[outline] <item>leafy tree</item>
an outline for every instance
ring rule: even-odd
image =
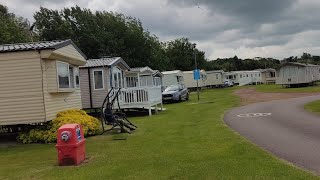
[[[191,70],[195,68],[194,53],[196,54],[197,58],[197,62],[198,68],[202,69],[206,67],[206,63],[205,54],[203,51],[199,51],[198,49],[194,49],[193,44],[186,38],[179,38],[181,39],[176,39],[172,41],[167,42],[165,48],[166,54],[169,59],[170,64],[173,65],[167,70],[171,69],[169,70],[177,69],[185,71]]]
[[[28,33],[28,25],[27,20],[12,13],[9,13],[7,7],[0,4],[0,44],[17,43],[30,41],[30,37]]]
[[[245,60],[240,59],[236,56],[232,58],[226,58],[222,59],[218,58],[217,60],[209,61],[208,62],[209,65],[207,67],[209,68],[206,70],[214,70],[221,69],[225,71],[231,71],[250,70],[260,69],[271,68],[276,68],[280,65],[280,61],[276,59],[270,58],[262,58],[258,60],[252,59],[243,59]]]
[[[312,58],[311,54],[307,53],[306,54],[305,51],[301,57],[302,60],[311,59],[312,59]]]
[[[131,67],[146,66],[150,66],[151,68],[164,70],[166,67],[162,64],[168,64],[162,46],[157,37],[153,36],[142,27],[142,23],[138,19],[118,13],[108,12],[98,12],[93,13],[88,9],[82,9],[76,5],[76,7],[66,8],[60,11],[47,9],[41,7],[39,11],[35,13],[34,17],[36,21],[36,26],[39,31],[40,40],[45,40],[66,39],[71,38],[88,57],[89,58],[99,58],[105,56],[121,56]]]
[[[306,53],[304,52],[301,57],[297,58],[299,57],[296,57],[296,61],[294,62],[305,63],[311,64],[315,64],[319,65],[320,63],[320,56],[314,56],[308,53]]]

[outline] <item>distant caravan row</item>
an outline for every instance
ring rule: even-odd
[[[173,71],[168,71],[162,72],[163,75],[162,80],[162,84],[164,88],[169,86],[171,85],[175,85],[180,84],[185,86],[189,89],[196,89],[197,87],[201,88],[214,87],[223,87],[224,85],[224,71],[220,70],[216,71],[207,71],[201,70],[200,73],[200,79],[198,80],[198,84],[197,86],[197,82],[194,78],[193,71],[185,71],[175,70]]]
[[[235,85],[244,86],[242,85],[263,84],[275,84],[276,79],[275,74],[276,70],[272,69],[260,69],[252,71],[237,71],[225,72],[222,70],[209,71],[201,70],[200,73],[200,78],[198,81],[194,80],[193,71],[181,71],[179,70],[162,72],[163,76],[162,81],[164,87],[177,84],[182,84],[186,86],[189,90],[195,90],[197,87],[201,89],[206,88],[213,88],[226,87]]]
[[[320,66],[312,64],[306,64],[294,62],[290,62],[288,63],[284,63],[280,65],[277,69],[259,69],[252,71],[241,71],[225,72],[225,79],[232,81],[236,85],[242,86],[252,84],[276,84],[285,86],[290,87],[295,87],[312,85],[316,82],[320,80]]]
[[[182,71],[178,70],[161,72],[163,73],[162,85],[165,87],[175,84],[181,84],[192,90],[198,87],[201,89],[206,88],[223,87],[236,85],[241,86],[247,85],[268,84],[275,84],[282,85],[290,87],[311,85],[315,82],[320,80],[320,66],[318,65],[297,63],[295,62],[288,62],[290,63],[285,63],[276,69],[259,69],[248,71],[237,71],[225,72],[222,70],[210,71],[200,70],[200,78],[198,81],[194,80],[193,71]]]

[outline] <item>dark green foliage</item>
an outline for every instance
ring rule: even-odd
[[[89,58],[99,58],[105,56],[121,56],[131,67],[144,66],[149,66],[155,69],[164,70],[168,62],[161,44],[158,39],[143,28],[141,23],[138,19],[118,13],[108,12],[98,12],[93,13],[88,9],[82,9],[77,6],[76,7],[66,8],[60,11],[43,8],[39,11],[35,13],[34,17],[36,21],[36,26],[39,31],[40,39],[45,40],[66,39],[71,38],[88,57]]]
[[[182,39],[177,39],[166,43],[166,54],[167,56],[170,60],[170,66],[166,69],[170,70],[177,69],[185,71],[191,70],[195,68],[195,57],[194,53],[196,53],[197,59],[198,68],[202,69],[206,68],[206,63],[205,54],[204,52],[197,49],[194,50],[192,43],[186,38],[180,38]]]
[[[17,16],[12,13],[9,13],[7,7],[4,6],[0,4],[0,44],[7,44],[12,43],[25,42],[30,41],[30,37],[28,33],[28,24],[26,19]]]
[[[297,62],[303,63],[314,64],[318,64],[319,66],[320,62],[320,56],[314,56],[308,53],[303,53],[303,55],[299,58],[297,58]]]
[[[271,68],[275,68],[279,67],[280,63],[280,61],[276,59],[270,58],[261,58],[256,60],[252,59],[243,59],[245,60],[240,59],[236,56],[232,58],[216,59],[218,60],[208,61],[207,64],[207,70],[220,69],[224,70],[225,71],[230,71],[249,70],[260,69]]]

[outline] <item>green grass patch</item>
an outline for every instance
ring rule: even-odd
[[[306,110],[310,111],[311,112],[316,113],[320,115],[320,100],[316,100],[318,101],[314,101],[309,103],[304,106]]]
[[[253,86],[251,87],[255,87],[257,91],[262,92],[267,92],[290,93],[311,93],[320,92],[320,87],[319,85],[317,86],[302,87],[298,88],[289,88],[283,87],[280,85],[256,85],[258,86]]]
[[[167,110],[151,117],[137,117],[131,119],[139,128],[125,140],[114,140],[115,135],[105,135],[88,138],[86,144],[89,161],[78,167],[57,167],[57,155],[54,144],[41,144],[21,145],[0,149],[0,179],[317,179],[313,175],[276,158],[252,144],[231,130],[223,121],[223,115],[225,111],[239,104],[239,99],[232,95],[234,88],[201,91],[200,101],[209,102],[196,104],[196,95],[191,95],[191,101],[165,105]]]

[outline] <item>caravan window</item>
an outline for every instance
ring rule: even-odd
[[[270,77],[275,77],[275,73],[274,72],[270,72]]]
[[[118,78],[117,73],[115,73],[113,74],[114,80],[114,87],[119,87],[118,84]]]
[[[59,88],[70,88],[70,79],[69,68],[69,64],[67,63],[61,62],[57,62],[57,66],[58,82]]]
[[[61,88],[79,88],[79,68],[64,62],[57,61],[57,69],[58,87]]]
[[[94,70],[93,72],[94,84],[94,88],[95,90],[104,89],[104,84],[103,75],[103,71],[101,70]]]
[[[161,78],[159,77],[154,77],[154,85],[157,86],[161,86]]]
[[[177,76],[177,82],[182,82],[183,80],[183,76]]]
[[[69,64],[68,70],[69,68],[69,75],[70,79],[68,80],[70,81],[69,88],[74,88],[75,86],[75,80],[74,71],[74,67],[70,65]]]
[[[137,87],[138,79],[137,77],[126,77],[126,83],[127,87]]]
[[[122,77],[121,72],[117,72],[119,73],[113,73],[114,81],[114,87],[119,88],[117,87],[122,87],[122,83],[123,85],[122,81]]]
[[[216,79],[218,79],[218,74],[216,74]]]
[[[242,75],[240,73],[240,78],[242,78]]]
[[[79,70],[79,68],[75,67],[74,68],[74,72],[75,76],[74,74],[75,78],[74,76],[75,80],[74,79],[75,82],[75,87],[78,88],[80,87]]]

